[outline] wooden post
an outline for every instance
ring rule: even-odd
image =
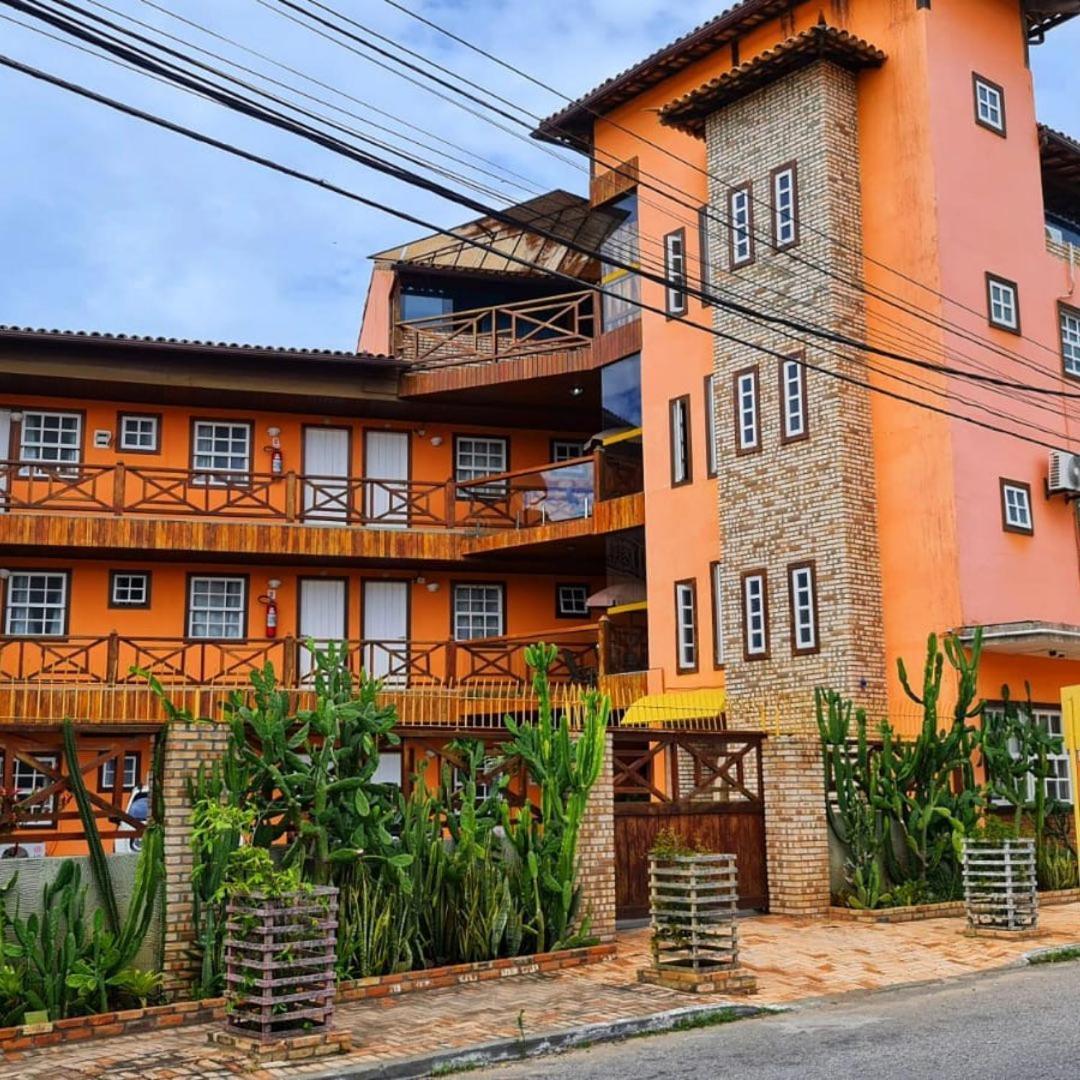
[[[289,470],[285,476],[285,518],[287,522],[294,522],[297,517],[297,477],[295,471]]]
[[[451,639],[447,642],[446,649],[446,664],[445,681],[448,685],[452,685],[456,678],[457,648],[455,640]]]
[[[117,681],[119,660],[119,634],[114,630],[109,633],[107,641],[106,671],[105,676],[107,684],[115,685]]]
[[[598,655],[598,678],[609,674],[610,618],[605,614],[600,617],[598,625],[598,639],[597,643]]]
[[[448,528],[453,528],[456,524],[456,484],[455,480],[451,478],[446,483],[446,503],[445,514],[446,524]]]
[[[114,470],[113,501],[113,513],[118,516],[122,514],[124,510],[125,497],[126,467],[123,461],[116,463]]]
[[[283,661],[282,682],[284,687],[291,688],[298,686],[298,673],[299,669],[298,658],[299,644],[296,638],[288,634],[283,640]]]
[[[602,449],[598,447],[593,451],[593,499],[594,513],[595,515],[597,505],[602,498],[604,490],[602,480],[603,458],[603,453]]]

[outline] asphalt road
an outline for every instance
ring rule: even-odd
[[[1007,971],[961,981],[826,1002],[784,1014],[765,1016],[698,1030],[628,1040],[486,1071],[478,1075],[494,1078],[542,1077],[551,1080],[675,1080],[795,1078],[802,1080],[923,1080],[970,1078],[981,1080],[1077,1080],[1080,1076],[1080,961]]]

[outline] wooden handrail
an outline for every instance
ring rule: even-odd
[[[526,467],[506,472],[488,475],[467,481],[457,481],[458,490],[466,491],[470,488],[476,487],[493,486],[499,483],[523,476],[549,472],[590,463],[597,464],[599,457],[599,450],[592,453],[575,458],[531,467]]]

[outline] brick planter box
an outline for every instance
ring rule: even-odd
[[[965,911],[963,901],[867,910],[833,906],[828,908],[828,919],[832,921],[842,921],[875,924],[890,924],[941,918],[963,917]],[[1046,891],[1038,893],[1039,904],[1044,906],[1080,902],[1080,888],[1066,890]]]
[[[16,1060],[25,1051],[82,1040],[110,1037],[156,1029],[221,1021],[226,1018],[226,1003],[224,997],[199,1001],[182,1001],[153,1007],[74,1018],[34,1025],[0,1028],[0,1060]],[[339,983],[336,998],[339,1004],[437,988],[538,973],[549,973],[602,961],[616,955],[616,944],[611,943],[588,947],[527,956],[421,970]]]

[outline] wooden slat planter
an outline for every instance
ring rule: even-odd
[[[264,1042],[328,1031],[333,1017],[335,994],[335,962],[337,915],[337,888],[324,886],[280,897],[268,897],[257,894],[233,897],[228,904],[225,946],[228,1028],[234,1033]]]
[[[738,930],[735,914],[738,896],[736,858],[733,854],[649,857],[649,874],[653,967],[639,972],[639,979],[674,988],[697,992],[726,991],[749,992],[756,988],[755,980],[738,969]]]
[[[1013,934],[1036,931],[1038,907],[1034,841],[1030,838],[998,841],[964,840],[963,869],[966,913],[970,932],[1008,933]]]

